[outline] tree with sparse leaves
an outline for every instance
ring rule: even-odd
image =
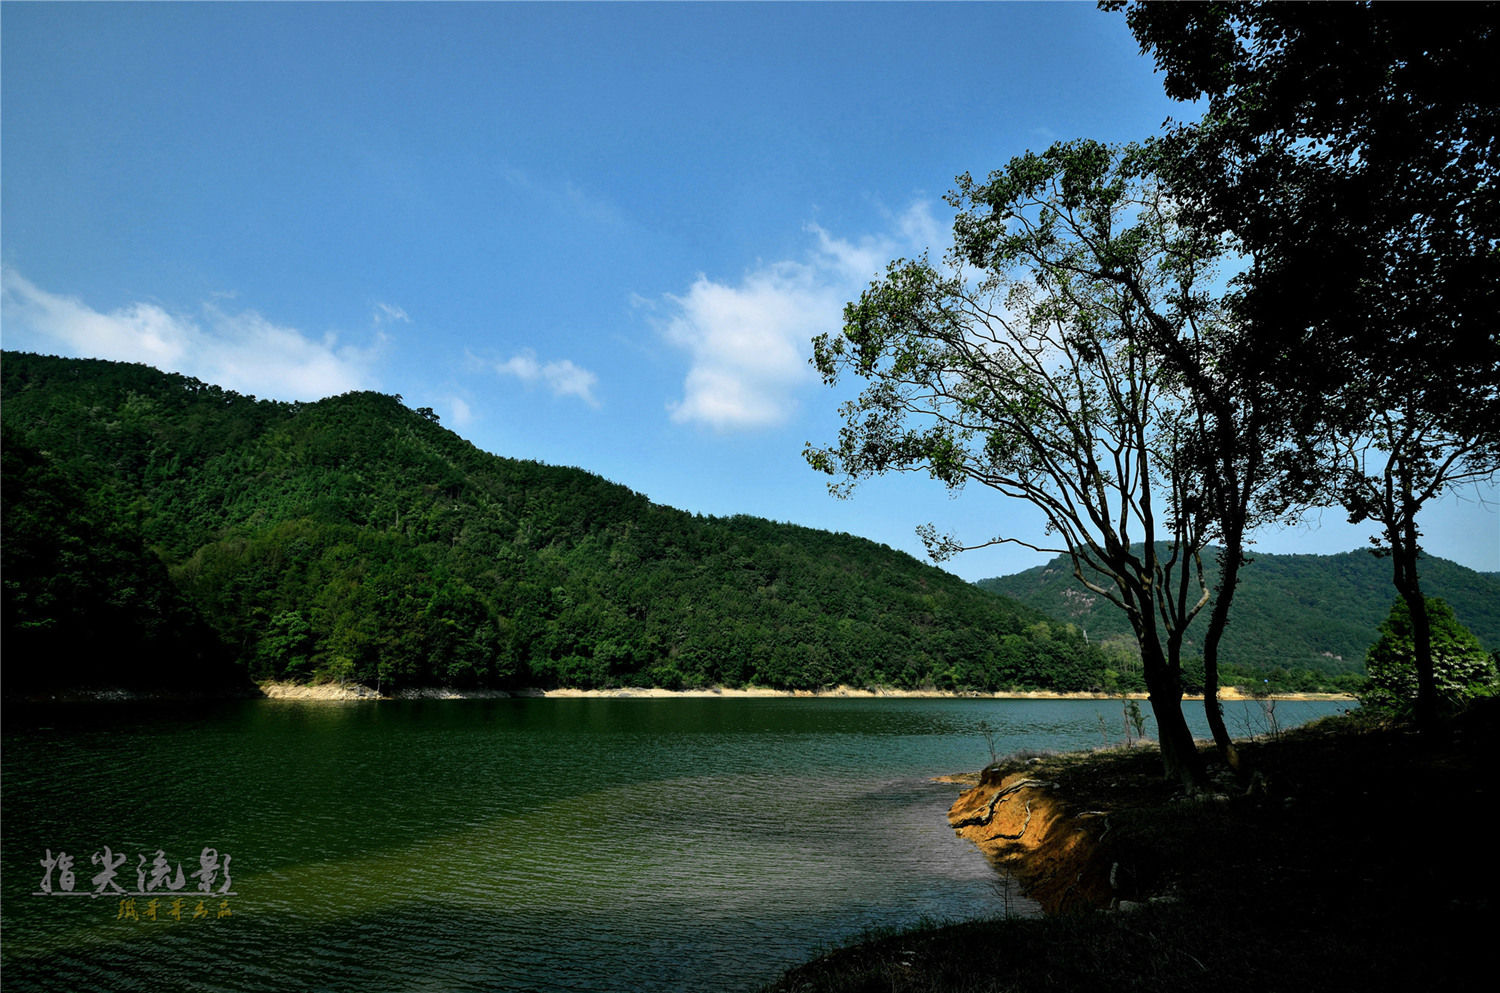
[[[900,260],[845,310],[843,331],[816,338],[813,361],[829,386],[848,376],[867,383],[840,411],[844,421],[837,443],[804,452],[812,467],[843,479],[833,490],[844,494],[860,478],[894,471],[920,471],[954,489],[976,482],[1041,509],[1053,539],[1005,534],[988,540],[1069,554],[1078,580],[1126,613],[1136,635],[1167,774],[1192,790],[1201,784],[1202,766],[1181,710],[1184,629],[1211,598],[1203,578],[1202,551],[1218,531],[1206,466],[1197,453],[1204,426],[1189,383],[1163,359],[1163,347],[1209,346],[1220,318],[1209,291],[1218,245],[1179,221],[1176,205],[1149,173],[1139,150],[1076,141],[1018,158],[980,183],[964,175],[949,202],[957,208],[954,248],[943,262]],[[922,532],[934,557],[946,557],[966,546],[929,525]]]

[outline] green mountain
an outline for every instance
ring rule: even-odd
[[[1326,674],[1363,673],[1363,659],[1396,597],[1389,560],[1364,550],[1335,555],[1257,555],[1243,571],[1220,652],[1226,662],[1243,670],[1309,670]],[[1091,641],[1115,645],[1133,642],[1125,614],[1079,584],[1065,555],[1048,563],[1013,575],[980,581],[979,587],[1015,599],[1086,631]],[[1424,558],[1419,569],[1425,593],[1446,599],[1460,620],[1491,650],[1500,648],[1500,578],[1468,569],[1448,560]],[[1198,652],[1208,616],[1206,608],[1188,629],[1185,652]],[[1216,562],[1207,562],[1210,582],[1217,574]]]
[[[790,689],[847,684],[951,688],[1087,688],[1105,682],[1106,657],[1071,627],[871,541],[748,517],[706,518],[663,506],[587,472],[488,455],[394,396],[358,392],[307,404],[264,401],[140,365],[6,353],[3,357],[3,633],[6,692],[40,686],[262,679],[353,679],[384,690],[423,685],[469,687],[753,684]]]

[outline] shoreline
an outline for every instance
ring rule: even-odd
[[[515,690],[455,690],[441,687],[408,689],[384,696],[364,686],[310,685],[267,682],[260,687],[263,695],[272,699],[369,699],[373,700],[547,698],[556,699],[676,699],[736,698],[980,699],[1049,700],[1147,700],[1146,693],[1115,694],[1083,692],[1025,691],[960,691],[912,690],[889,687],[859,688],[843,685],[825,689],[782,690],[764,687],[716,687],[687,690],[672,690],[655,687],[625,687],[601,689],[558,688],[554,689],[527,688]],[[1261,698],[1230,687],[1220,691],[1220,699],[1227,702],[1259,699],[1325,701],[1354,700],[1350,694],[1329,693],[1273,694]],[[1183,695],[1184,702],[1202,702],[1203,695]]]
[[[869,689],[842,685],[826,689],[781,690],[763,687],[717,687],[688,690],[671,690],[653,687],[627,687],[603,689],[576,689],[458,690],[442,687],[410,688],[386,695],[359,684],[306,684],[268,682],[241,692],[206,693],[112,689],[75,690],[24,697],[27,702],[92,702],[175,701],[235,698],[334,702],[365,701],[505,699],[750,699],[967,699],[990,700],[1089,700],[1108,701],[1148,699],[1144,693],[1112,694],[1105,693],[1034,691],[997,691],[989,693],[974,691],[911,690],[887,687]],[[1333,693],[1270,694],[1261,698],[1229,687],[1220,690],[1221,701],[1234,702],[1261,699],[1269,701],[1353,701],[1352,695]],[[1183,702],[1201,702],[1201,695],[1184,695]]]
[[[924,927],[850,944],[789,970],[762,993],[840,993],[851,989],[925,993],[941,990],[1117,989],[1173,989],[1247,993],[1291,988],[1341,990],[1464,988],[1467,977],[1485,975],[1498,870],[1469,839],[1489,814],[1489,789],[1500,732],[1500,699],[1487,699],[1452,718],[1446,736],[1414,748],[1418,732],[1408,723],[1341,717],[1239,742],[1246,777],[1217,762],[1206,742],[1199,749],[1210,761],[1209,791],[1192,798],[1163,776],[1159,758],[1146,749],[1119,748],[1015,759],[980,774],[949,810],[949,824],[1006,871],[1045,911],[1038,919],[1005,916]],[[1420,824],[1416,845],[1392,844],[1389,830],[1350,831],[1348,826],[1392,824],[1393,812]],[[1393,786],[1415,785],[1411,797],[1392,799]]]

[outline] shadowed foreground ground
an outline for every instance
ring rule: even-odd
[[[1342,717],[1243,746],[1244,758],[1258,776],[1248,786],[1223,771],[1218,801],[1186,801],[1161,779],[1159,758],[1149,750],[1052,757],[988,772],[992,782],[1015,770],[1056,785],[1050,790],[1072,810],[1108,812],[1102,840],[1106,876],[1113,869],[1115,895],[1147,901],[1128,912],[1076,909],[1043,919],[977,922],[882,938],[841,950],[791,971],[769,991],[965,991],[1161,991],[1488,990],[1496,988],[1497,916],[1496,761],[1500,746],[1500,700],[1493,700],[1456,723],[1449,741],[1434,748],[1401,727],[1366,728]]]

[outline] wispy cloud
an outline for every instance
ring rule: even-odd
[[[377,326],[393,323],[410,323],[410,318],[406,311],[398,306],[382,302],[376,302],[374,310],[374,321]]]
[[[446,401],[449,409],[449,419],[451,424],[457,427],[467,426],[474,422],[474,416],[471,406],[463,398],[456,396],[449,396]]]
[[[813,336],[838,326],[844,303],[853,298],[897,255],[919,253],[940,242],[941,230],[932,216],[930,203],[916,203],[902,214],[889,216],[890,233],[853,240],[837,237],[815,224],[806,227],[813,240],[803,258],[758,265],[733,285],[700,275],[684,295],[665,294],[667,317],[659,324],[666,341],[689,354],[690,364],[684,379],[682,398],[668,405],[672,419],[679,423],[698,423],[723,431],[755,429],[784,423],[795,410],[798,390],[815,379],[807,361]]]
[[[569,179],[552,177],[541,180],[518,168],[506,167],[500,173],[506,182],[515,190],[549,205],[558,212],[592,224],[614,227],[624,224],[626,219],[624,212],[613,202]]]
[[[164,370],[182,373],[241,392],[284,399],[311,400],[375,385],[374,368],[382,338],[365,347],[342,345],[332,332],[317,339],[294,328],[276,325],[251,309],[232,313],[209,301],[195,314],[173,313],[154,303],[136,302],[103,314],[78,299],[45,291],[8,267],[0,271],[0,313],[9,336],[71,356],[146,363]]]
[[[601,406],[593,391],[599,380],[596,374],[566,359],[543,362],[539,361],[533,350],[527,349],[505,361],[494,364],[495,370],[503,375],[513,376],[526,383],[543,385],[555,395],[561,397],[571,396],[580,399],[591,407]]]

